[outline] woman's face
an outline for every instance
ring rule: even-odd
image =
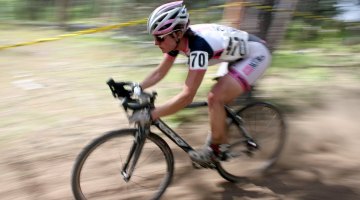
[[[177,45],[175,38],[172,36],[175,36],[176,35],[172,33],[167,35],[161,36],[154,36],[155,45],[156,45],[161,49],[163,53],[167,53],[175,49]]]

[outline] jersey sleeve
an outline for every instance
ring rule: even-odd
[[[213,55],[213,51],[208,42],[203,38],[199,36],[196,36],[189,40],[189,45],[190,51],[189,58],[188,62],[189,70],[207,70],[209,61],[212,57]]]

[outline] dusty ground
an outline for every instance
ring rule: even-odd
[[[106,131],[129,126],[116,102],[111,96],[104,83],[109,76],[129,80],[129,76],[123,75],[124,69],[115,67],[120,63],[113,58],[120,56],[118,47],[109,48],[105,45],[72,45],[73,39],[20,48],[1,52],[0,65],[2,72],[0,76],[1,96],[0,106],[1,110],[0,135],[0,198],[5,200],[26,199],[46,200],[57,199],[73,199],[70,187],[70,173],[76,155],[91,139]],[[360,71],[358,67],[320,68],[313,72],[308,69],[273,72],[266,75],[259,83],[261,95],[273,100],[283,107],[287,115],[289,138],[284,152],[280,161],[272,173],[265,177],[253,179],[237,184],[228,183],[214,171],[193,169],[186,155],[178,147],[172,147],[176,157],[175,176],[163,199],[222,199],[226,200],[237,199],[272,199],[317,200],[321,199],[338,200],[349,200],[360,199],[360,128],[359,124],[360,114]],[[178,130],[186,139],[191,138],[194,145],[201,145],[207,131],[206,123],[195,129],[192,123],[179,126]],[[164,84],[159,87],[174,87]],[[143,72],[148,70],[136,69]]]

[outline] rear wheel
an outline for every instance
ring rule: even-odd
[[[218,163],[217,168],[222,177],[232,182],[236,182],[241,180],[245,177],[250,176],[255,173],[262,173],[272,167],[279,157],[284,145],[286,137],[286,131],[285,122],[282,114],[279,109],[270,103],[262,102],[254,102],[237,111],[237,115],[241,117],[243,121],[243,126],[247,131],[250,138],[258,145],[258,149],[251,146],[245,136],[241,129],[235,122],[231,121],[228,127],[228,135],[230,146],[231,144],[230,150],[233,157],[227,161]]]
[[[129,181],[125,181],[124,177],[122,173],[122,168],[131,148],[134,144],[134,136],[137,130],[135,129],[123,129],[109,132],[93,141],[84,148],[77,158],[72,173],[72,188],[75,198],[79,200],[90,199],[102,199],[106,200],[117,199],[158,199],[162,195],[172,179],[174,167],[173,155],[169,147],[162,138],[152,133],[150,133],[146,141],[132,175]]]

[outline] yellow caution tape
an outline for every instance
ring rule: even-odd
[[[16,47],[25,46],[36,44],[40,43],[53,41],[60,40],[65,38],[77,36],[86,34],[90,34],[98,32],[102,32],[110,30],[117,29],[129,26],[132,26],[140,24],[146,23],[147,19],[140,19],[142,20],[138,20],[127,22],[114,25],[104,26],[99,28],[89,29],[79,31],[67,34],[60,35],[56,37],[51,38],[47,38],[35,40],[34,41],[26,42],[15,44],[10,45],[0,46],[0,50],[3,50]]]

